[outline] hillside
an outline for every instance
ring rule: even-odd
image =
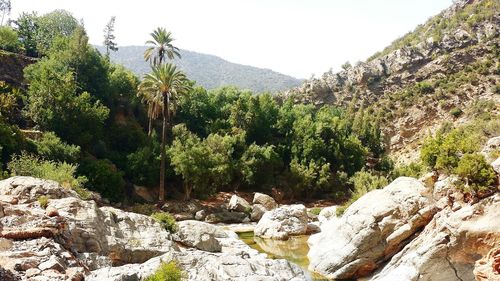
[[[237,64],[229,62],[219,57],[185,50],[181,50],[182,59],[176,59],[175,63],[183,70],[187,73],[188,77],[204,87],[208,89],[212,89],[227,85],[232,85],[240,88],[252,90],[256,92],[272,92],[284,90],[300,85],[301,80],[268,69],[264,69],[250,66]],[[146,47],[142,46],[120,46],[118,51],[111,54],[112,61],[123,65],[137,74],[141,76],[145,73],[149,72],[150,68],[148,63],[144,61],[143,54]],[[105,49],[101,46],[96,46],[101,52]]]
[[[500,101],[500,77],[499,50],[500,2],[491,0],[471,1],[460,0],[413,31],[398,39],[392,44],[366,61],[353,66],[346,65],[339,73],[326,72],[321,78],[305,81],[303,85],[287,92],[284,96],[292,96],[298,102],[302,103],[347,105],[353,100],[357,107],[364,107],[369,115],[378,116],[384,130],[387,145],[394,157],[402,162],[407,162],[418,157],[417,151],[422,139],[430,132],[434,132],[446,122],[457,124],[465,123],[474,119],[484,113],[492,117],[498,117]]]

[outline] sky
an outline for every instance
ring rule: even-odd
[[[157,27],[164,27],[173,33],[178,48],[215,55],[232,62],[270,69],[299,78],[309,78],[313,74],[318,76],[330,69],[337,71],[344,62],[349,61],[353,63],[364,60],[431,17],[452,4],[452,0],[237,0],[146,0],[136,1],[114,0],[12,0],[11,18],[16,18],[20,13],[35,11],[40,15],[56,9],[64,9],[69,11],[78,19],[83,19],[91,43],[102,45],[104,27],[112,16],[116,16],[115,33],[117,45],[143,45],[149,38],[149,34]]]

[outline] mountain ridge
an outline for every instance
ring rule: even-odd
[[[268,69],[235,63],[226,60],[216,55],[207,54],[181,49],[181,59],[175,59],[174,63],[178,65],[188,76],[188,77],[207,89],[212,89],[227,85],[231,85],[245,89],[249,89],[255,92],[275,92],[287,90],[301,84],[303,80]],[[147,46],[131,45],[129,46],[120,46],[117,52],[111,52],[110,57],[113,62],[120,64],[124,66],[140,76],[150,71],[149,63],[145,62],[143,58],[143,53]],[[104,53],[104,46],[95,46],[100,52]]]

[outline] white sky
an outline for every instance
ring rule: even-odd
[[[354,62],[365,59],[375,52],[381,50],[395,39],[404,34],[451,4],[453,0],[175,0],[144,0],[138,1],[108,0],[11,0],[13,9],[11,17],[15,19],[20,12],[36,11],[41,14],[57,9],[69,10],[78,19],[83,19],[92,44],[102,45],[103,37],[103,28],[112,16],[116,16],[115,34],[119,45],[143,45],[152,30],[159,26],[165,27],[173,33],[177,47],[198,52],[216,55],[232,62],[266,68],[300,78],[308,78],[313,74],[320,75],[330,69],[339,70],[341,64],[348,60]]]

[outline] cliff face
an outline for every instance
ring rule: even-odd
[[[4,51],[0,50],[0,81],[4,81],[14,86],[18,87],[24,85],[23,69],[27,66],[31,64],[36,62],[36,59]]]
[[[477,112],[477,108],[487,108],[493,114],[498,114],[500,102],[499,92],[500,74],[499,58],[500,2],[493,0],[459,0],[447,9],[410,33],[399,39],[382,51],[353,67],[347,67],[338,73],[327,72],[320,78],[308,80],[301,86],[284,93],[284,97],[293,97],[296,102],[311,103],[316,105],[327,104],[347,105],[355,96],[358,107],[363,103],[370,114],[376,114],[384,124],[384,130],[391,153],[397,156],[404,155],[403,159],[416,156],[406,153],[415,150],[420,139],[429,131],[433,131],[446,121],[457,122],[465,122]]]

